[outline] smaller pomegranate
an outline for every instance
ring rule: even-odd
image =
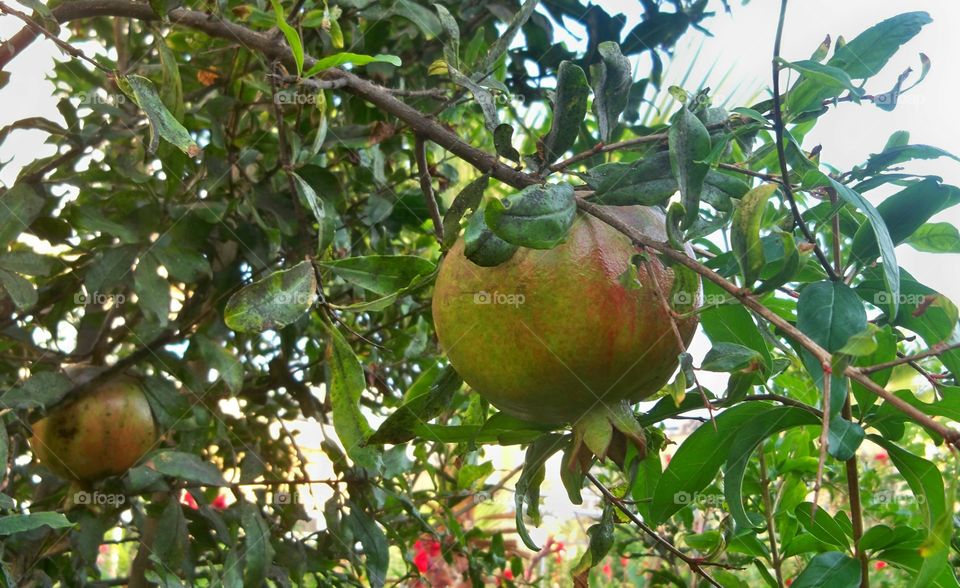
[[[106,382],[75,399],[53,410],[48,416],[34,424],[30,445],[37,458],[56,474],[71,480],[87,483],[113,475],[123,474],[155,446],[157,431],[148,400],[139,383],[131,378],[119,377]]]

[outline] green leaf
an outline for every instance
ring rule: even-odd
[[[606,205],[643,205],[650,206],[663,203],[679,189],[670,166],[669,153],[659,152],[630,164],[618,163],[603,164],[590,170],[587,182],[595,189],[595,198],[598,203]]]
[[[600,521],[590,526],[587,531],[589,538],[588,548],[571,572],[574,576],[584,573],[601,562],[608,554],[614,543],[614,506],[606,502],[603,509]]]
[[[495,149],[498,155],[518,163],[520,162],[520,154],[512,144],[514,129],[511,125],[504,123],[497,126],[493,131],[493,136]]]
[[[794,509],[794,515],[805,530],[822,542],[839,548],[848,549],[850,545],[849,539],[841,527],[832,516],[819,506],[809,502],[803,502]]]
[[[867,318],[865,309],[860,299],[852,289],[841,282],[822,281],[808,285],[801,291],[797,306],[797,327],[820,346],[832,353],[841,350],[850,338],[865,330],[867,326]]]
[[[483,267],[491,267],[499,265],[510,259],[517,252],[518,246],[508,242],[497,235],[487,226],[484,211],[479,210],[472,214],[468,221],[464,235],[464,254],[472,262]]]
[[[557,85],[553,102],[553,117],[550,131],[542,141],[540,152],[542,166],[545,167],[552,163],[573,147],[586,114],[590,89],[583,69],[569,61],[564,61],[560,64],[557,76]]]
[[[65,528],[72,527],[73,523],[68,520],[63,514],[52,512],[36,512],[38,513],[12,515],[0,517],[0,536],[8,536],[30,531],[45,526],[55,530]]]
[[[960,341],[960,333],[957,329],[958,308],[948,299],[934,290],[917,282],[906,271],[901,270],[899,277],[901,281],[901,303],[898,307],[898,312],[891,321],[894,325],[908,329],[921,336],[929,347],[942,342],[949,343]],[[889,307],[889,295],[875,268],[865,272],[865,279],[855,288],[862,299],[878,307]],[[960,375],[960,350],[952,350],[940,354],[939,359],[955,376]]]
[[[359,465],[366,467],[372,466],[376,460],[375,452],[363,447],[367,438],[371,435],[372,431],[365,417],[360,410],[360,398],[367,385],[362,366],[348,343],[338,329],[328,325],[328,331],[331,337],[326,351],[329,401],[332,408],[334,428],[341,443],[347,454]]]
[[[4,248],[22,232],[27,229],[30,225],[39,215],[46,201],[33,188],[27,185],[18,183],[4,192],[0,199],[0,241],[0,248]]]
[[[540,550],[527,531],[524,519],[524,505],[528,506],[527,511],[534,524],[539,524],[539,488],[545,477],[545,463],[547,459],[563,447],[563,436],[556,434],[545,434],[531,443],[527,450],[523,469],[515,486],[515,511],[517,532],[525,545],[530,549],[536,551]]]
[[[32,282],[16,273],[10,272],[0,269],[0,287],[10,298],[18,310],[23,311],[33,307],[38,302],[38,294]]]
[[[921,508],[924,524],[928,531],[932,531],[936,522],[942,518],[947,511],[945,488],[941,473],[935,464],[904,449],[890,441],[876,435],[870,435],[869,439],[886,450],[892,463],[907,482]]]
[[[860,424],[846,420],[840,414],[834,413],[829,423],[828,430],[828,453],[838,460],[845,461],[853,457],[865,437],[866,433]]]
[[[764,254],[760,239],[760,226],[767,203],[771,195],[777,191],[777,184],[765,184],[752,189],[743,196],[734,210],[731,231],[731,246],[736,256],[744,277],[744,286],[749,287],[755,282],[764,266],[765,262]]]
[[[861,537],[858,545],[864,551],[870,551],[882,549],[888,546],[893,542],[895,537],[894,530],[889,526],[882,524],[878,524],[865,531]]]
[[[391,9],[392,13],[407,19],[419,28],[427,39],[432,39],[439,36],[443,29],[440,19],[429,9],[419,4],[412,0],[397,0]]]
[[[951,190],[934,179],[925,179],[885,199],[876,209],[888,230],[889,236],[894,246],[898,245],[906,240],[935,214],[944,208],[950,198]],[[863,264],[870,263],[876,259],[878,253],[877,238],[872,228],[865,223],[855,234],[851,248],[851,258]]]
[[[754,350],[760,353],[764,361],[764,367],[769,370],[772,363],[770,353],[764,338],[749,312],[740,304],[734,303],[706,308],[701,313],[701,325],[711,342],[715,345],[724,342],[735,343]],[[718,301],[728,297],[726,292],[708,280],[703,280],[704,299]]]
[[[0,396],[0,407],[17,410],[51,406],[62,400],[73,387],[73,383],[67,377],[55,372],[37,372],[24,382]]]
[[[134,289],[137,295],[140,307],[143,313],[157,324],[164,325],[168,322],[171,302],[170,285],[163,277],[158,274],[159,265],[154,255],[147,255],[141,258],[134,273]]]
[[[727,461],[732,446],[737,437],[749,429],[744,425],[764,422],[766,416],[777,409],[770,404],[762,402],[752,402],[734,406],[715,416],[714,423],[703,424],[681,444],[657,484],[650,510],[651,522],[657,524],[664,522],[677,511],[691,503],[698,493],[708,486],[715,478],[721,466]]]
[[[332,270],[334,274],[352,284],[383,296],[393,293],[406,287],[415,279],[421,276],[433,273],[436,269],[435,264],[421,257],[406,255],[373,255],[369,256],[352,257],[321,263],[322,267]]]
[[[365,566],[368,582],[372,588],[382,588],[385,584],[389,562],[389,545],[386,535],[377,522],[373,519],[357,505],[351,504],[350,512],[345,521],[362,546],[365,557]]]
[[[145,113],[150,124],[151,132],[149,147],[149,153],[155,153],[158,146],[160,137],[169,142],[192,158],[199,155],[201,150],[184,126],[179,122],[163,103],[153,83],[147,78],[136,75],[117,75],[117,84]]]
[[[745,509],[742,495],[743,479],[749,460],[763,440],[779,432],[799,426],[815,425],[820,421],[815,415],[800,408],[788,406],[773,407],[767,406],[767,410],[748,426],[736,433],[730,433],[731,438],[728,443],[724,469],[724,492],[732,517],[736,523],[738,529],[760,527],[763,519],[758,515],[751,516]],[[726,412],[716,418],[719,427],[719,420]]]
[[[324,201],[319,197],[313,187],[299,175],[293,172],[287,172],[293,178],[297,191],[298,197],[307,204],[318,224],[318,246],[317,251],[321,253],[328,243],[332,241],[335,228],[332,218],[328,218]]]
[[[401,59],[394,55],[387,54],[367,55],[348,52],[341,52],[318,59],[314,64],[303,76],[307,78],[311,77],[325,70],[336,67],[349,64],[357,66],[361,66],[373,63],[385,63],[400,67],[402,63]]]
[[[226,482],[215,465],[204,461],[196,454],[172,450],[158,450],[145,459],[146,463],[159,473],[167,476],[211,486],[225,486]]]
[[[276,26],[281,30],[291,49],[296,65],[298,78],[303,73],[304,55],[304,51],[303,44],[298,33],[286,20],[282,6],[279,0],[270,0],[274,11]]]
[[[525,0],[508,24],[505,30],[501,32],[477,69],[478,72],[485,75],[491,73],[495,65],[505,53],[513,41],[516,35],[527,22],[533,13],[538,4],[539,0]]]
[[[844,70],[852,79],[866,79],[877,74],[902,45],[918,34],[923,26],[933,21],[926,12],[917,11],[901,14],[885,20],[871,27],[841,47],[839,45],[833,57],[828,61],[828,65]]]
[[[847,90],[854,96],[858,96],[863,92],[852,81],[845,71],[837,67],[821,64],[811,60],[803,60],[795,62],[788,62],[778,57],[778,63],[784,67],[795,70],[800,73],[806,78],[828,88],[835,89],[837,96],[843,90]]]
[[[486,225],[498,236],[509,243],[535,249],[550,249],[564,240],[574,220],[576,213],[576,203],[572,186],[568,184],[532,185],[504,199],[491,201],[484,211]]]
[[[947,222],[927,223],[921,226],[907,239],[906,243],[918,251],[934,253],[960,253],[960,232],[954,224]]]
[[[862,170],[854,169],[854,177],[863,177],[877,174],[894,165],[917,159],[928,160],[946,157],[960,162],[958,157],[947,151],[936,147],[920,144],[888,144],[881,153],[871,154]]]
[[[162,76],[161,85],[161,97],[167,107],[179,121],[184,116],[184,108],[182,82],[175,56],[163,36],[157,35],[155,42],[160,59]]]
[[[445,52],[445,59],[454,66],[459,68],[460,36],[459,24],[456,19],[444,5],[437,3],[433,4],[442,26],[449,39],[449,46]]]
[[[603,41],[596,47],[601,60],[590,67],[594,93],[593,110],[596,117],[601,141],[605,143],[611,141],[620,115],[626,107],[632,82],[632,70],[630,62],[621,52],[619,44],[613,41]]]
[[[416,434],[416,424],[426,423],[438,415],[449,403],[453,396],[462,387],[462,381],[450,365],[442,369],[437,366],[432,366],[424,372],[405,393],[401,405],[386,419],[372,436],[367,440],[367,444],[402,443],[413,439]]]
[[[702,188],[709,166],[705,161],[711,152],[711,144],[709,132],[697,116],[684,105],[672,118],[668,136],[668,140],[671,168],[678,183],[685,214],[681,228],[686,229],[690,228],[699,216],[699,208]]]
[[[241,513],[241,526],[244,531],[244,561],[243,586],[263,586],[275,553],[271,543],[270,527],[263,518],[258,508],[251,504],[244,504]]]
[[[444,232],[444,246],[448,248],[455,242],[460,232],[460,222],[464,214],[469,210],[476,211],[482,201],[483,195],[489,184],[490,175],[483,174],[471,182],[457,195],[444,215],[442,223]]]
[[[735,343],[721,342],[713,345],[704,358],[700,370],[720,372],[734,372],[762,364],[763,358],[758,351]]]
[[[861,569],[858,561],[840,552],[827,552],[815,556],[792,584],[790,588],[859,588],[861,580]]]
[[[268,329],[279,329],[297,320],[311,308],[317,298],[317,284],[315,272],[311,262],[304,261],[287,270],[276,271],[264,278],[246,286],[231,296],[226,305],[224,312],[224,321],[229,328],[239,332],[261,332]]]
[[[888,306],[892,317],[896,315],[900,297],[900,287],[899,270],[894,249],[894,245],[888,229],[878,210],[858,193],[845,185],[833,179],[829,179],[829,183],[833,186],[837,193],[843,200],[864,212],[870,223],[883,260],[884,279],[889,297]]]
[[[217,370],[219,376],[233,393],[238,393],[243,389],[244,375],[243,365],[231,351],[221,346],[219,342],[202,335],[196,335],[192,340],[198,347],[200,355],[207,366]]]

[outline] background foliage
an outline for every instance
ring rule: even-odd
[[[650,113],[649,100],[662,101],[662,57],[690,27],[702,28],[721,3],[643,1],[643,22],[628,32],[623,18],[575,1],[453,3],[393,2],[152,3],[150,8],[76,0],[47,6],[31,2],[32,22],[75,42],[95,39],[108,53],[59,63],[54,74],[65,124],[32,117],[3,129],[43,128],[59,152],[27,167],[0,198],[3,414],[3,581],[11,586],[155,581],[163,585],[346,585],[574,582],[689,585],[700,572],[718,585],[860,586],[868,584],[956,586],[953,463],[934,420],[958,418],[956,306],[897,266],[893,246],[905,242],[928,252],[960,250],[956,227],[926,221],[958,200],[958,188],[910,172],[910,160],[955,157],[898,131],[854,170],[833,170],[803,138],[836,100],[889,109],[929,67],[928,59],[891,89],[871,87],[870,79],[930,18],[912,12],[778,63],[791,77],[776,97],[728,112],[712,105],[706,88],[671,88],[670,112]],[[580,561],[563,558],[565,546],[549,543],[533,561],[525,525],[537,521],[542,463],[567,443],[561,432],[505,417],[463,386],[437,349],[429,311],[435,265],[463,224],[484,222],[506,248],[556,243],[569,225],[512,226],[497,201],[524,186],[504,180],[515,165],[527,180],[586,184],[596,205],[669,205],[672,237],[693,242],[702,263],[749,296],[706,280],[701,325],[714,347],[706,357],[690,358],[652,410],[635,416],[653,442],[663,420],[683,415],[709,419],[684,441],[664,468],[658,451],[592,466],[593,480],[566,475],[572,501],[590,481],[630,501],[609,500]],[[29,423],[84,387],[122,371],[140,375],[164,436],[143,465],[93,488],[72,487],[29,457]],[[523,542],[486,531],[469,518],[474,504],[499,490],[483,446],[528,444],[526,465],[516,481],[516,520]],[[334,466],[322,529],[307,528],[297,489],[311,481],[290,423],[305,418],[325,423],[323,449]],[[482,171],[436,145],[440,128],[503,162]],[[574,55],[555,39],[564,18],[587,27],[587,51]],[[695,376],[700,370],[730,373],[726,390],[703,390]],[[539,217],[579,205],[573,190],[559,189]],[[860,374],[897,394],[884,400],[847,370],[880,365]],[[372,90],[326,70],[339,65],[376,84]],[[383,94],[410,105],[414,114],[385,110]],[[624,57],[649,56],[652,69],[636,73]],[[261,32],[255,47],[223,23]],[[929,386],[911,390],[908,370],[922,373]],[[658,535],[640,530],[625,513],[637,513]],[[825,349],[827,362],[796,336]],[[930,347],[926,356],[897,360]]]

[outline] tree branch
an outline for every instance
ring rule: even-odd
[[[607,488],[591,473],[587,471],[585,475],[604,497],[632,521],[635,525],[674,555],[684,561],[694,572],[708,581],[711,585],[722,588],[720,584],[707,573],[701,566],[706,565],[715,565],[719,567],[728,567],[724,565],[708,562],[693,558],[685,554],[647,525]]]
[[[780,85],[780,66],[778,62],[785,19],[787,0],[781,0],[781,6],[774,46],[774,50],[772,62],[773,78],[773,104],[774,126],[776,138],[776,147],[783,181],[781,187],[792,211],[796,223],[803,233],[805,237],[814,247],[814,252],[830,279],[836,281],[838,276],[816,240],[803,220],[789,181],[789,173],[784,144],[784,126],[782,112]]]
[[[860,371],[865,374],[873,373],[894,367],[903,364],[907,364],[917,360],[939,355],[956,349],[960,349],[960,342],[948,345],[944,344],[938,344],[927,350],[913,355],[901,357],[893,360],[870,366],[860,368]]]
[[[443,222],[433,190],[431,177],[426,152],[426,143],[422,135],[418,134],[415,137],[415,147],[414,151],[416,163],[418,171],[420,185],[425,201],[428,210],[434,226],[434,231],[439,243],[443,244],[444,240]]]
[[[333,69],[322,73],[322,78],[344,80],[344,90],[365,100],[403,121],[415,132],[431,140],[480,170],[513,187],[520,188],[537,183],[537,179],[500,162],[493,156],[464,142],[454,133],[393,96],[388,90],[343,70]],[[651,248],[697,272],[729,293],[757,315],[780,329],[790,338],[812,353],[823,364],[831,365],[831,354],[818,345],[792,324],[764,306],[748,290],[743,290],[695,260],[663,243],[655,242],[602,207],[577,197],[578,208],[600,219],[632,239],[637,244]],[[225,39],[289,64],[294,63],[289,47],[280,40],[202,12],[178,8],[167,13],[172,24],[200,30],[213,37]],[[149,21],[158,20],[149,5],[122,0],[73,0],[55,7],[52,14],[61,22],[96,16],[120,16]],[[879,396],[918,423],[937,433],[954,446],[960,446],[960,433],[943,425],[875,383],[857,368],[848,365],[843,373]],[[25,28],[0,47],[0,68],[36,38],[34,31]],[[317,60],[305,55],[305,67],[310,68]],[[651,135],[637,140],[663,140]],[[775,89],[779,91],[779,80],[774,76]],[[786,168],[785,157],[781,156],[781,167]],[[783,129],[781,124],[776,127],[782,136]],[[788,177],[786,169],[782,169],[784,179]],[[600,148],[610,150],[616,144]],[[830,274],[834,269],[827,263]],[[779,113],[779,99],[775,104]],[[783,149],[782,139],[777,145]]]
[[[660,243],[650,238],[603,207],[577,196],[577,205],[579,209],[600,219],[630,238],[638,245],[648,247],[659,252],[666,257],[687,267],[715,284],[738,300],[747,308],[766,321],[780,329],[787,336],[809,351],[821,365],[832,365],[832,355],[821,347],[791,323],[763,305],[758,299],[747,290],[740,288],[701,263],[674,249],[667,243]],[[921,411],[877,384],[855,367],[847,366],[842,373],[886,401],[918,423],[937,433],[954,446],[960,447],[960,433],[939,423]]]

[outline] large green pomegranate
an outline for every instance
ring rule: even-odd
[[[661,263],[653,251],[646,254],[647,262],[638,264],[637,279],[632,281],[623,277],[638,250],[627,237],[598,219],[579,213],[564,243],[548,250],[520,249],[507,261],[495,267],[480,267],[465,257],[462,237],[443,259],[434,291],[432,312],[439,341],[453,367],[471,387],[504,412],[526,420],[551,424],[574,423],[594,408],[641,400],[661,389],[677,367],[680,350],[668,315],[646,268],[653,268],[664,297],[677,299],[687,310],[700,302],[699,280],[683,291],[672,293],[675,272]],[[661,242],[666,240],[664,214],[658,209],[640,206],[609,208],[645,235]],[[695,333],[697,321],[694,315],[678,320],[679,332],[686,345]]]
[[[134,380],[124,377],[108,380],[80,397],[54,409],[48,416],[33,425],[33,436],[30,441],[33,452],[50,470],[65,478],[88,483],[112,475],[119,475],[125,472],[154,447],[157,431],[149,403],[140,385]]]

